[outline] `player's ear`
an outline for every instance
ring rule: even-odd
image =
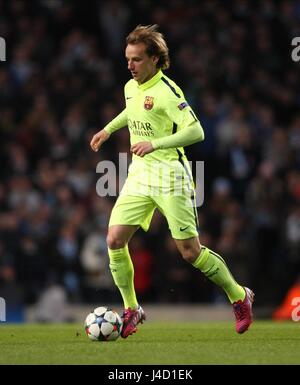
[[[157,65],[158,61],[159,61],[159,57],[155,56],[152,56],[152,60],[155,65]]]

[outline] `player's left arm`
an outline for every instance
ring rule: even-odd
[[[197,142],[204,140],[204,132],[200,122],[195,120],[194,122],[190,122],[187,126],[185,126],[179,131],[171,135],[165,137],[152,140],[152,146],[154,150],[161,149],[175,148],[188,146]]]
[[[169,92],[169,97],[164,99],[165,101],[165,111],[168,117],[175,126],[176,130],[172,135],[152,140],[152,145],[154,149],[165,149],[183,147],[193,144],[199,141],[203,141],[205,137],[203,128],[193,110],[186,100],[183,93],[179,87],[176,87],[171,94]]]
[[[182,93],[180,98],[172,96],[167,102],[166,108],[165,110],[169,118],[177,127],[177,132],[171,135],[162,138],[158,138],[151,141],[147,141],[136,143],[131,147],[131,151],[135,154],[141,157],[158,149],[163,149],[183,147],[193,144],[199,141],[203,141],[205,137],[203,129],[198,119],[192,109],[185,100]]]
[[[204,140],[204,132],[201,125],[199,121],[191,122],[185,127],[180,130],[174,134],[165,137],[152,140],[151,142],[147,141],[137,143],[131,146],[131,150],[134,154],[142,157],[147,154],[152,152],[158,149],[163,149],[183,147],[196,143],[196,142]]]

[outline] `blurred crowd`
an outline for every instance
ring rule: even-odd
[[[113,135],[97,154],[88,147],[92,136],[124,108],[123,86],[130,77],[124,55],[125,37],[138,24],[159,24],[170,48],[171,68],[166,72],[183,90],[203,126],[206,136],[205,141],[188,147],[187,152],[191,161],[205,161],[205,202],[199,209],[201,242],[222,255],[238,281],[254,289],[258,305],[277,305],[300,274],[300,62],[293,62],[291,56],[291,39],[300,35],[300,1],[229,1],[213,0],[135,1],[127,2],[119,0],[78,2],[58,0],[8,1],[0,0],[0,36],[6,39],[7,61],[0,64],[0,295],[10,303],[31,304],[41,300],[41,296],[52,293],[71,302],[95,302],[102,304],[121,301],[110,275],[105,239],[109,216],[116,198],[98,196],[96,190],[98,161],[107,160],[117,162],[120,151],[129,155],[128,131],[124,129]],[[224,294],[203,278],[201,274],[181,259],[169,234],[165,219],[156,212],[149,233],[139,230],[129,245],[135,267],[136,288],[140,301],[213,303],[226,301]]]

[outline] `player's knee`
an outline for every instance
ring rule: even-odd
[[[113,234],[108,234],[106,240],[108,248],[112,250],[119,249],[125,247],[126,243],[121,239],[117,236]]]
[[[183,259],[189,263],[191,263],[195,262],[198,257],[200,253],[200,246],[191,246],[187,245],[187,246],[182,247],[181,252]]]
[[[196,261],[196,260],[199,256],[201,250],[201,246],[197,244],[189,245],[191,244],[185,244],[187,245],[182,245],[181,250],[181,254],[184,260],[190,263],[192,263]]]

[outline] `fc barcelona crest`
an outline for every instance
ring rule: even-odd
[[[144,108],[147,110],[151,110],[153,108],[154,102],[153,103],[154,97],[148,96],[146,96],[144,102]]]

